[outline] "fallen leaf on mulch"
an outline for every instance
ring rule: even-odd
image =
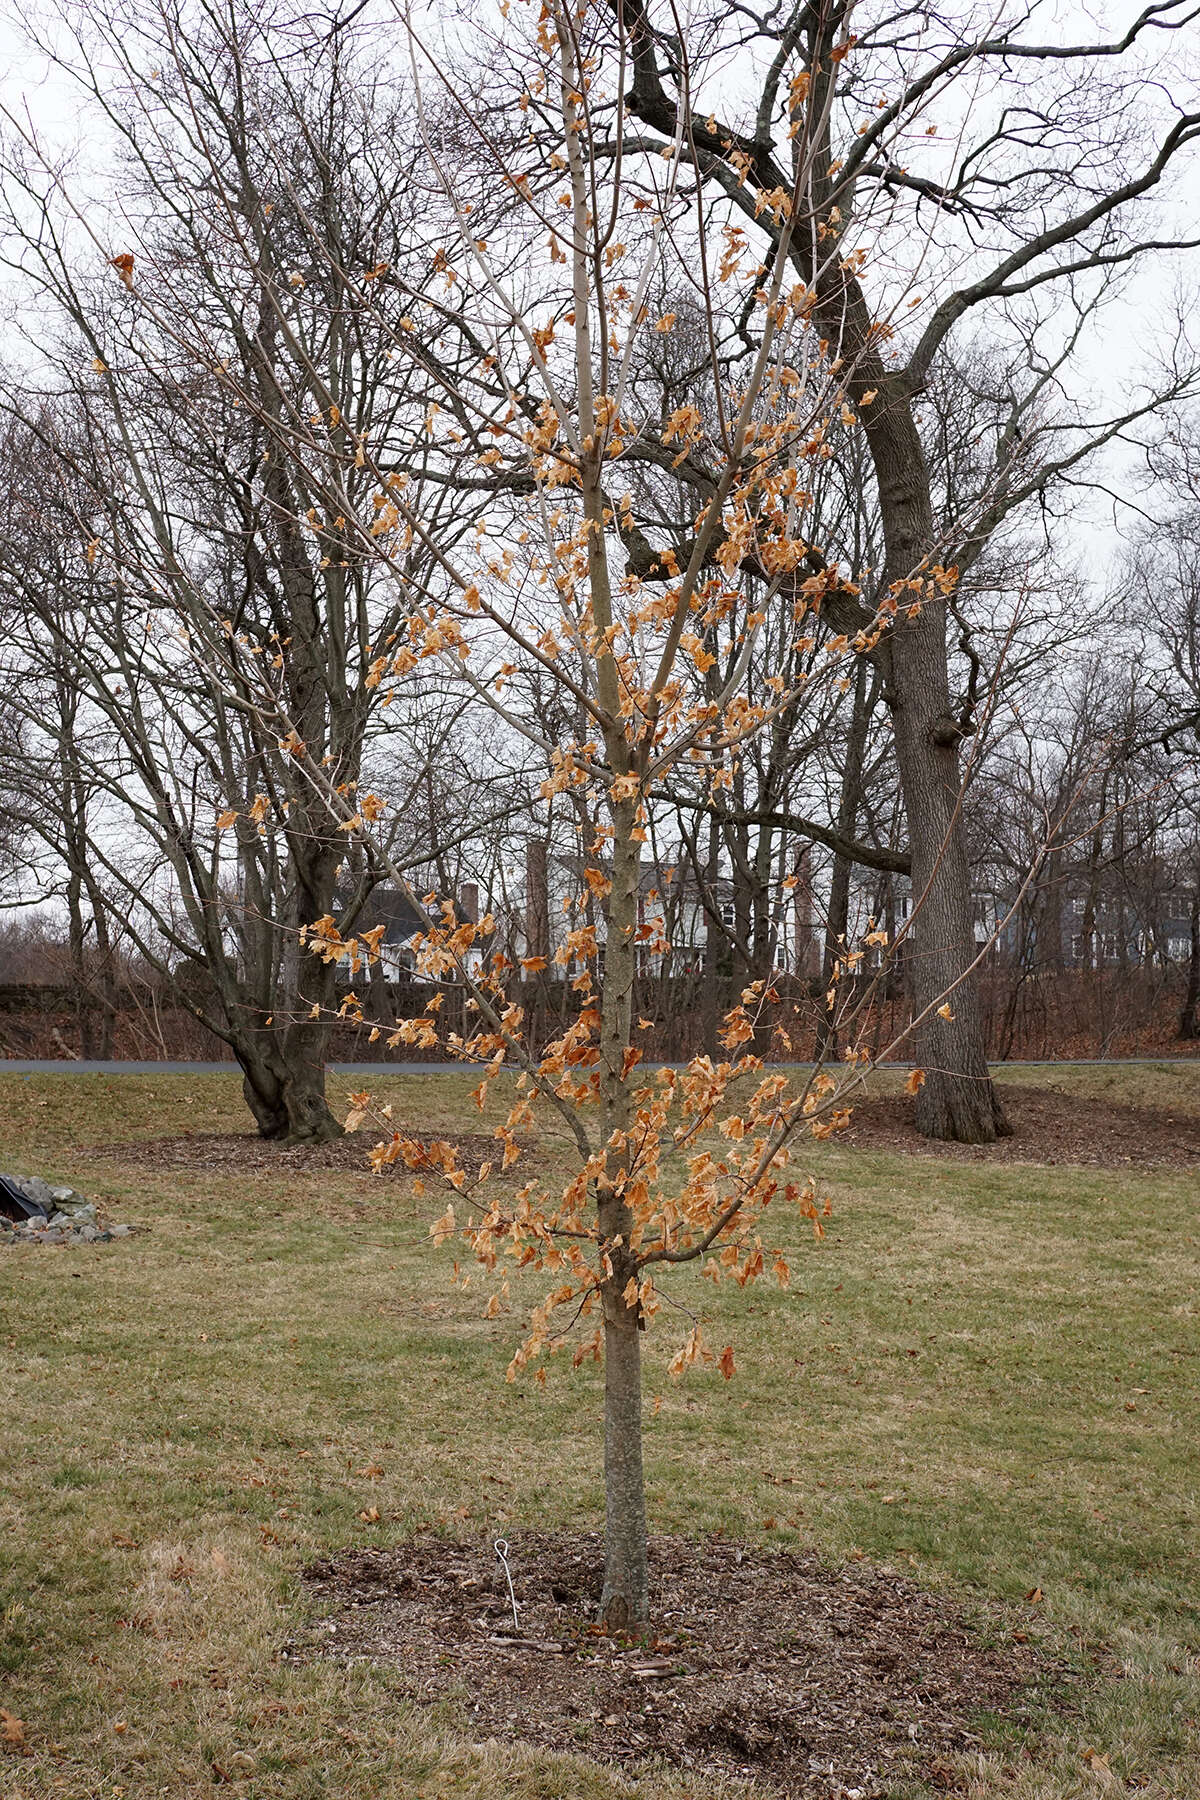
[[[394,1663],[408,1692],[418,1701],[458,1700],[473,1738],[494,1735],[627,1766],[657,1756],[681,1768],[756,1779],[779,1794],[826,1797],[857,1789],[865,1800],[942,1757],[980,1747],[979,1714],[1001,1714],[1017,1726],[1061,1692],[1067,1672],[1032,1646],[1014,1642],[1003,1615],[990,1616],[986,1644],[978,1638],[960,1604],[862,1560],[834,1569],[805,1554],[656,1537],[651,1548],[653,1634],[633,1644],[598,1635],[593,1624],[603,1571],[600,1536],[525,1533],[508,1550],[521,1626],[515,1634],[506,1581],[490,1547],[421,1540],[383,1549],[352,1550],[312,1565],[304,1574],[312,1596],[332,1609],[284,1649],[285,1657]]]

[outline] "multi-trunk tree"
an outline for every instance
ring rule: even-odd
[[[483,824],[492,806],[478,788],[428,834],[428,766],[454,764],[457,715],[443,693],[420,705],[411,736],[369,676],[376,652],[408,624],[434,561],[421,539],[389,537],[389,568],[347,533],[346,518],[362,510],[382,529],[370,496],[404,484],[443,551],[467,525],[478,501],[423,484],[420,426],[428,391],[377,316],[374,289],[387,279],[397,319],[408,299],[396,270],[409,260],[420,204],[410,189],[395,104],[349,56],[309,42],[281,59],[257,24],[200,8],[175,30],[165,16],[123,36],[94,14],[73,70],[114,161],[104,230],[71,184],[56,180],[17,120],[5,148],[6,255],[16,280],[24,345],[0,399],[8,420],[0,579],[14,620],[4,653],[35,761],[49,753],[37,696],[64,678],[72,692],[55,734],[69,733],[70,789],[89,793],[86,843],[78,855],[96,903],[126,920],[136,945],[235,1054],[258,1129],[268,1138],[324,1138],[341,1130],[325,1099],[325,1058],[338,998],[333,971],[301,956],[302,933],[330,916],[349,931],[382,872],[366,858],[357,861],[297,770],[291,744],[302,740],[341,790],[354,793],[383,761],[398,803],[392,859],[429,868]],[[292,724],[290,737],[251,704],[262,671]],[[385,729],[393,742],[384,758],[372,747]],[[116,57],[122,81],[99,77]]]

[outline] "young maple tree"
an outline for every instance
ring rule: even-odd
[[[518,1134],[538,1106],[553,1108],[572,1134],[578,1168],[561,1192],[529,1180],[500,1200],[487,1168],[472,1182],[446,1145],[420,1145],[390,1130],[372,1156],[444,1178],[455,1196],[433,1233],[462,1241],[497,1280],[490,1310],[500,1310],[510,1270],[549,1277],[510,1372],[535,1367],[577,1327],[575,1358],[603,1357],[606,1517],[603,1623],[628,1630],[649,1615],[642,1444],[641,1338],[673,1269],[696,1263],[712,1281],[790,1278],[786,1257],[764,1237],[766,1209],[783,1202],[821,1228],[815,1183],[795,1167],[796,1143],[840,1128],[865,1055],[853,1047],[840,1077],[818,1068],[800,1090],[758,1054],[772,990],[751,982],[720,1032],[727,1060],[645,1072],[634,1000],[639,961],[664,948],[663,922],[641,892],[641,850],[671,771],[688,765],[710,793],[728,787],[748,742],[790,720],[804,690],[838,684],[895,629],[952,588],[955,575],[927,555],[864,601],[858,572],[829,565],[812,532],[813,475],[875,397],[822,330],[819,278],[847,252],[823,211],[832,87],[784,52],[779,78],[791,156],[787,179],[759,196],[760,236],[735,205],[705,198],[689,102],[663,157],[626,154],[626,84],[635,62],[621,19],[598,0],[551,0],[539,10],[506,0],[488,61],[489,104],[479,103],[407,20],[415,123],[424,158],[426,243],[408,245],[402,268],[377,259],[351,271],[303,196],[288,191],[311,266],[327,263],[404,374],[414,403],[385,439],[350,420],[320,365],[307,358],[303,422],[238,385],[237,405],[263,434],[262,468],[302,473],[320,445],[320,503],[292,521],[334,563],[394,584],[400,601],[363,653],[361,688],[379,706],[423,683],[453,684],[546,758],[545,795],[579,798],[590,916],[571,918],[554,954],[577,997],[577,1013],[550,1044],[536,1042],[511,991],[512,960],[491,945],[495,922],[431,917],[420,954],[429,975],[454,973],[468,991],[472,1028],[442,1033],[435,1001],[391,1041],[447,1047],[483,1068],[479,1102],[503,1067],[517,1070],[516,1100],[499,1132],[501,1175],[520,1158]],[[247,664],[217,628],[189,639],[207,677],[272,734],[335,832],[406,887],[387,850],[387,802],[343,774],[306,735],[274,658]],[[681,328],[683,283],[696,345],[691,397],[667,411],[647,403],[652,350]],[[298,934],[321,962],[359,972],[378,955],[381,931],[353,936],[327,912]],[[471,531],[442,536],[426,501],[439,488],[483,501]],[[785,670],[752,687],[748,678],[768,618],[789,644]],[[537,716],[513,701],[516,672],[532,669],[563,703]],[[673,1361],[677,1371],[712,1354],[694,1327]],[[844,970],[887,946],[875,930],[842,958]],[[799,281],[789,247],[803,234],[816,278]],[[284,330],[287,307],[268,285],[261,303]],[[856,601],[856,627],[840,629],[837,599]],[[686,95],[691,76],[682,40],[675,75]],[[943,991],[914,1020],[952,1009]],[[363,1017],[352,992],[340,1012]]]
[[[450,481],[488,484],[497,505],[467,551],[436,555],[444,586],[377,655],[367,680],[386,689],[449,660],[478,701],[545,752],[553,769],[542,795],[578,791],[587,799],[586,883],[604,923],[570,921],[555,955],[578,996],[578,1014],[548,1046],[531,1042],[520,1005],[508,996],[511,960],[488,946],[495,922],[432,918],[420,951],[423,971],[466,980],[476,1028],[446,1036],[432,1010],[394,1031],[391,1041],[449,1048],[485,1066],[478,1101],[503,1067],[518,1068],[517,1097],[499,1134],[505,1170],[519,1159],[518,1131],[546,1104],[568,1123],[579,1168],[561,1193],[526,1181],[510,1199],[490,1198],[490,1166],[472,1183],[448,1146],[387,1136],[372,1158],[439,1174],[457,1195],[433,1229],[438,1240],[461,1239],[498,1282],[489,1311],[498,1312],[513,1268],[551,1277],[509,1373],[531,1367],[581,1325],[574,1360],[604,1358],[606,1541],[602,1618],[609,1630],[636,1627],[649,1612],[642,1448],[641,1332],[661,1307],[664,1277],[694,1262],[713,1280],[789,1279],[787,1259],[763,1238],[765,1209],[782,1200],[821,1227],[814,1181],[793,1171],[794,1139],[827,1136],[848,1121],[844,1089],[862,1074],[854,1051],[841,1080],[819,1069],[800,1090],[748,1049],[772,994],[763,981],[747,987],[720,1034],[729,1059],[644,1072],[633,996],[640,958],[664,947],[661,918],[646,915],[639,873],[651,808],[669,773],[683,762],[703,768],[710,790],[726,785],[743,746],[795,706],[796,689],[779,676],[768,699],[750,699],[745,677],[763,620],[784,608],[797,646],[821,645],[820,669],[833,682],[903,614],[953,583],[953,572],[922,566],[891,586],[855,637],[822,629],[822,602],[855,582],[825,562],[806,534],[810,470],[828,455],[830,430],[856,427],[846,388],[852,372],[814,328],[815,288],[795,280],[786,252],[790,234],[816,229],[814,190],[825,142],[825,91],[799,70],[789,89],[791,180],[764,198],[785,251],[761,262],[743,225],[695,199],[696,155],[683,121],[660,173],[621,157],[628,47],[607,6],[550,0],[539,13],[502,7],[522,51],[514,102],[481,115],[459,107],[448,70],[413,43],[414,79],[425,147],[448,238],[431,253],[433,280],[397,325],[397,345],[429,374],[423,467],[435,445]],[[654,302],[685,267],[704,326],[693,400],[656,419],[637,404],[637,378],[646,341],[673,332],[678,319]],[[380,469],[373,516],[359,528],[382,560],[425,533],[400,470]],[[510,679],[521,665],[536,666],[561,692],[577,729],[556,739],[507,703]],[[685,543],[654,544],[655,507],[631,471],[642,465],[691,492],[694,524]],[[368,837],[383,802],[338,789],[311,760],[307,771],[349,834]],[[361,966],[377,945],[344,939],[329,920],[308,928],[307,944],[325,960]],[[534,122],[526,143],[501,142],[492,123],[513,116]],[[672,1368],[712,1356],[695,1326]],[[733,654],[717,659],[723,625],[737,618]],[[359,1095],[349,1125],[361,1124],[370,1100]],[[755,610],[741,606],[748,580],[757,583]],[[546,968],[540,954],[524,959],[525,975]],[[445,348],[472,345],[473,364]],[[807,663],[793,681],[822,679]]]

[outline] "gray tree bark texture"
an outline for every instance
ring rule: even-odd
[[[242,1040],[234,1044],[234,1053],[243,1072],[243,1095],[263,1138],[273,1141],[300,1142],[327,1142],[342,1135],[342,1127],[328,1106],[325,1089],[325,1057],[328,1045],[328,1030],[321,1026],[314,1040],[301,1044],[293,1040],[285,1047],[269,1042],[261,1047]]]
[[[909,836],[914,914],[907,956],[917,1024],[913,1054],[926,1076],[917,1098],[917,1128],[928,1138],[987,1144],[1010,1131],[987,1066],[976,982],[968,972],[976,954],[971,883],[961,808],[960,732],[954,716],[949,682],[945,602],[932,592],[888,634],[880,650]],[[936,541],[928,469],[908,397],[891,395],[882,368],[865,371],[867,380],[879,376],[882,391],[863,411],[876,471],[886,545],[886,582],[903,582],[926,562]],[[939,1002],[949,1007],[950,1018],[939,1016]]]

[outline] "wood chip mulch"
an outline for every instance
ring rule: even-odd
[[[981,1636],[958,1603],[864,1560],[831,1569],[809,1554],[755,1550],[726,1542],[655,1538],[651,1546],[653,1637],[636,1643],[607,1638],[592,1623],[600,1593],[602,1552],[600,1536],[527,1532],[510,1542],[509,1553],[520,1626],[515,1632],[505,1576],[490,1546],[418,1540],[383,1549],[356,1549],[316,1562],[304,1572],[310,1596],[330,1609],[284,1649],[285,1658],[394,1662],[414,1700],[456,1702],[474,1739],[512,1739],[626,1766],[657,1757],[676,1767],[750,1780],[770,1793],[823,1799],[880,1796],[902,1775],[922,1775],[946,1792],[959,1786],[959,1774],[945,1759],[986,1744],[986,1714],[1002,1715],[1011,1731],[1068,1701],[1069,1672],[1032,1646],[997,1609]]]
[[[850,1127],[837,1141],[845,1146],[971,1161],[1122,1168],[1189,1168],[1200,1164],[1200,1113],[1133,1106],[1031,1086],[1003,1084],[1000,1091],[1014,1134],[988,1146],[970,1146],[923,1139],[915,1129],[913,1100],[903,1095],[868,1096],[853,1103]],[[287,1146],[265,1140],[252,1133],[199,1133],[90,1147],[89,1153],[137,1166],[253,1173],[334,1171],[369,1176],[368,1153],[380,1133],[367,1129],[327,1144]],[[397,1123],[396,1130],[424,1142],[440,1139],[454,1146],[461,1166],[474,1176],[484,1161],[499,1161],[499,1144],[488,1133],[446,1133],[408,1123]],[[521,1170],[527,1169],[536,1141],[525,1143]],[[406,1173],[401,1163],[387,1173]]]
[[[1144,1168],[1159,1167],[1187,1168],[1200,1163],[1200,1115],[1181,1109],[1138,1107],[1100,1098],[1087,1098],[1051,1089],[1004,1083],[998,1088],[1013,1134],[984,1147],[922,1139],[915,1129],[913,1100],[903,1095],[872,1096],[854,1102],[850,1126],[837,1141],[853,1147],[977,1161]]]
[[[233,1174],[282,1172],[315,1173],[334,1171],[373,1179],[368,1152],[383,1136],[378,1129],[368,1129],[326,1143],[286,1145],[261,1138],[255,1133],[199,1133],[145,1140],[134,1139],[90,1147],[87,1153],[133,1166],[148,1166],[161,1169],[214,1170]],[[402,1135],[424,1143],[447,1142],[455,1149],[460,1165],[474,1176],[486,1160],[499,1164],[503,1148],[493,1136],[483,1133],[450,1133],[398,1122],[394,1128]],[[410,1173],[402,1162],[383,1170],[384,1176]],[[528,1151],[518,1167],[527,1167]]]

